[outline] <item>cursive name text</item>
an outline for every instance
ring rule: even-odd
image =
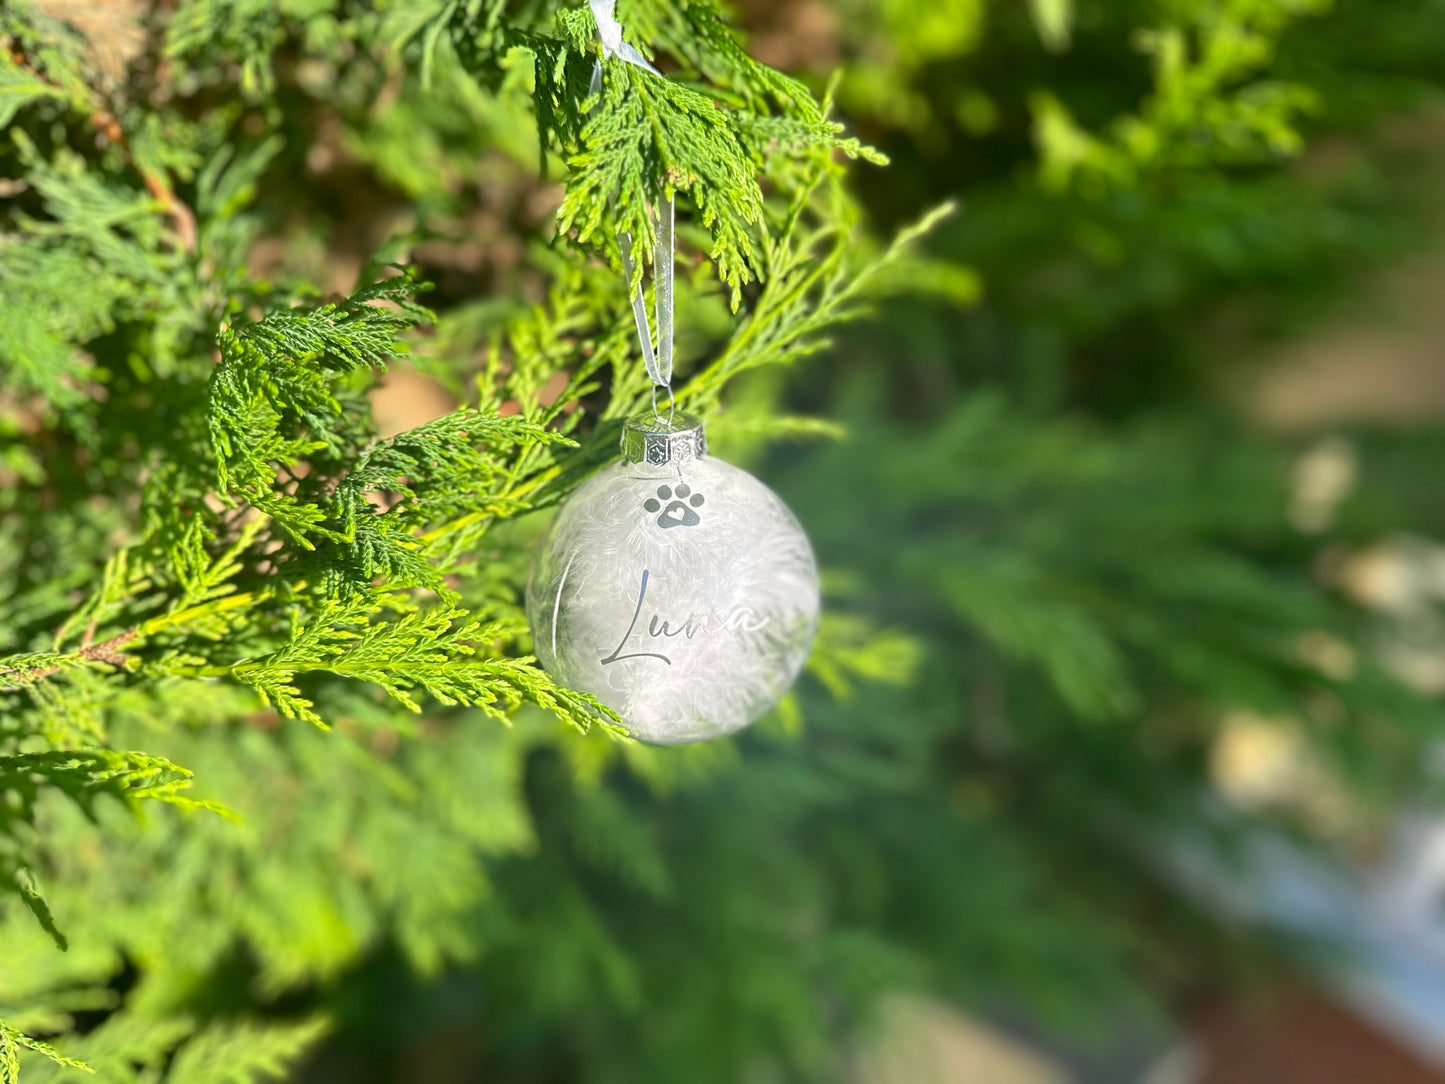
[[[674,639],[680,636],[690,640],[699,635],[706,635],[721,631],[751,633],[762,629],[770,622],[768,617],[758,615],[748,607],[739,604],[724,614],[713,612],[693,613],[681,622],[662,614],[653,614],[645,627],[646,635],[654,639]],[[616,647],[611,654],[600,659],[600,664],[607,665],[627,658],[657,658],[670,666],[672,661],[667,655],[652,651],[624,651],[636,630],[646,597],[650,573],[644,568],[632,618]]]

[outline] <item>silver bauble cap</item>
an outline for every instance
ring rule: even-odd
[[[706,439],[702,420],[694,415],[678,413],[668,419],[654,414],[631,418],[625,421],[621,444],[623,457],[628,463],[644,463],[655,466],[682,464],[705,455],[707,450]]]

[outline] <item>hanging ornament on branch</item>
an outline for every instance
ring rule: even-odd
[[[748,725],[774,705],[793,682],[807,657],[820,608],[817,573],[809,542],[793,515],[776,495],[749,473],[707,454],[703,426],[697,418],[679,414],[671,421],[646,417],[627,422],[621,459],[590,479],[563,505],[542,543],[528,591],[528,612],[538,660],[560,683],[591,694],[616,711],[633,736],[655,743],[680,743],[723,736]]]
[[[653,382],[652,411],[625,422],[621,460],[600,471],[565,501],[541,543],[527,591],[527,609],[537,657],[558,682],[593,695],[617,713],[634,737],[667,745],[717,738],[747,726],[777,703],[801,671],[815,634],[820,601],[816,565],[806,534],[781,499],[749,473],[709,455],[702,420],[675,411],[672,388],[673,342],[674,204],[670,197],[658,203],[654,268],[658,345],[655,353],[641,285],[631,298],[645,366]],[[605,53],[659,74],[624,37],[613,15],[614,0],[590,0]],[[629,288],[634,274],[630,235],[617,238]],[[592,92],[601,90],[601,61],[594,70]]]

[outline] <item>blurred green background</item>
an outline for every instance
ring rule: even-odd
[[[796,702],[730,743],[676,750],[620,749],[524,713],[510,731],[454,710],[411,720],[357,693],[350,723],[327,735],[300,725],[163,729],[150,702],[118,707],[115,728],[197,770],[200,789],[244,814],[243,825],[53,809],[45,831],[71,842],[50,876],[55,908],[81,924],[62,963],[17,906],[3,912],[0,1010],[43,992],[101,1048],[156,1012],[295,1025],[297,1044],[330,1026],[290,1079],[316,1084],[809,1081],[1146,1084],[1445,1080],[1431,1021],[1445,1021],[1445,952],[1429,842],[1445,665],[1445,1],[1402,0],[750,0],[736,8],[752,54],[823,89],[835,69],[837,114],[892,164],[853,166],[860,246],[877,245],[945,200],[959,203],[873,308],[823,355],[746,386],[745,397],[842,423],[842,436],[770,448],[719,418],[718,448],[777,487],[806,525],[829,580],[828,642],[865,677],[825,667],[799,684]],[[440,47],[425,86],[408,30],[441,6],[292,0],[256,8],[273,68],[252,86],[285,146],[256,182],[264,235],[249,254],[252,273],[348,290],[368,256],[398,238],[435,290],[441,330],[372,397],[378,423],[393,432],[442,413],[464,393],[490,329],[540,296],[558,184],[539,174],[524,66],[488,94]],[[155,15],[149,4],[31,1],[104,42],[124,69],[129,28]],[[725,314],[700,265],[680,296],[680,374],[705,355]],[[166,705],[176,719],[244,719],[254,707],[238,689]],[[202,87],[241,47],[214,35],[179,55]],[[100,976],[114,997],[86,1006],[53,994]]]

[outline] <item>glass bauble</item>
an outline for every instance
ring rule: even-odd
[[[670,744],[715,738],[737,731],[770,709],[789,688],[806,660],[817,625],[819,588],[814,556],[803,529],[778,496],[747,472],[707,454],[701,426],[693,417],[672,422],[629,421],[623,458],[588,480],[563,504],[542,542],[528,587],[527,606],[538,661],[560,684],[591,694],[617,712],[632,735],[647,742]]]

